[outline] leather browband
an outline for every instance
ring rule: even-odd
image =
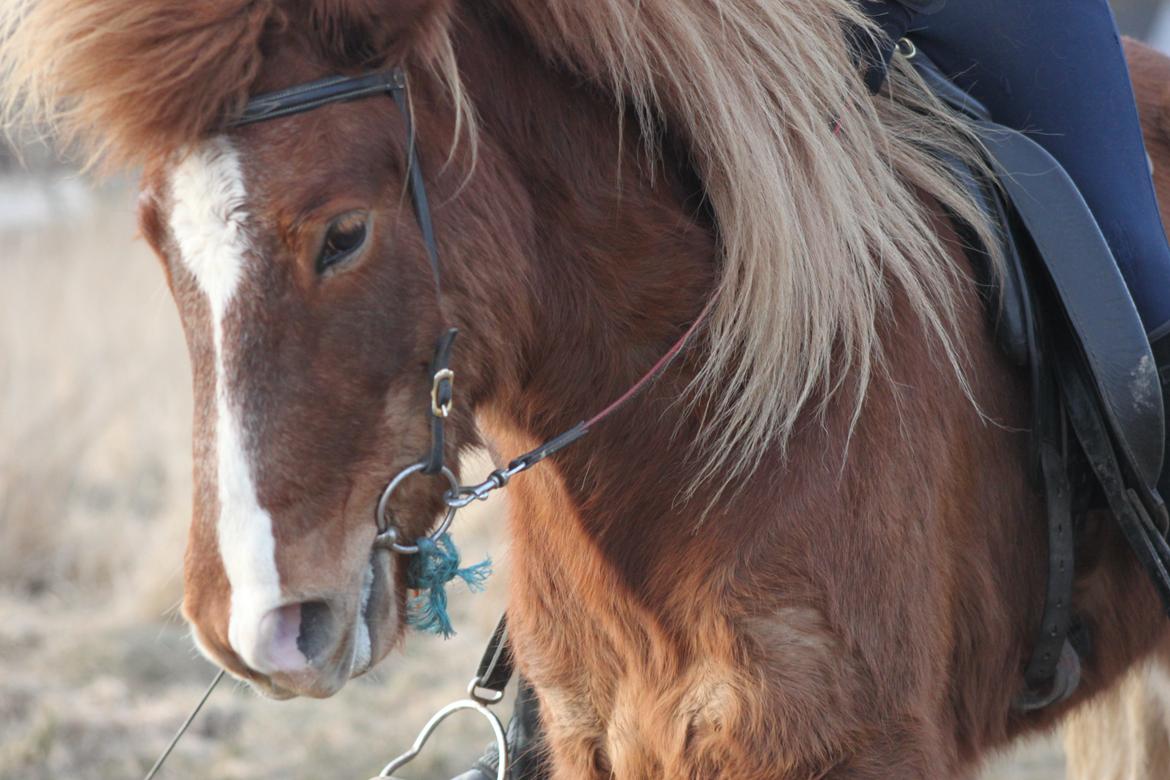
[[[241,115],[225,123],[222,128],[229,129],[309,111],[331,103],[349,101],[386,93],[402,93],[406,87],[406,79],[401,67],[361,76],[334,76],[259,95],[250,99]]]

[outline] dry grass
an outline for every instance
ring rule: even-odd
[[[0,779],[131,778],[142,775],[213,672],[195,653],[178,618],[181,558],[190,500],[190,388],[185,348],[163,278],[142,242],[133,240],[132,194],[122,187],[79,197],[78,189],[39,185],[19,191],[0,185],[0,493]],[[433,708],[460,694],[501,606],[507,571],[499,564],[486,595],[452,597],[459,636],[448,642],[412,636],[404,656],[396,656],[331,700],[273,703],[231,684],[220,689],[168,765],[165,778],[366,778],[407,744]],[[408,775],[441,779],[458,773],[487,738],[480,723],[455,719]],[[457,531],[468,557],[490,552],[504,565],[498,498],[475,514],[461,515]],[[1047,744],[989,772],[989,780],[1055,780],[1062,776],[1060,756]],[[38,225],[29,203],[37,198],[68,218]],[[19,212],[21,228],[4,227],[3,215]]]

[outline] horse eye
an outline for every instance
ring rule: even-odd
[[[316,264],[318,273],[322,273],[347,259],[364,245],[367,235],[367,221],[364,213],[350,213],[335,219],[328,227]]]

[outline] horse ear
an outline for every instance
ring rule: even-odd
[[[313,27],[318,33],[326,56],[342,65],[363,66],[399,59],[410,51],[427,45],[430,33],[436,29],[436,22],[444,22],[450,10],[451,0],[311,0],[310,14]]]

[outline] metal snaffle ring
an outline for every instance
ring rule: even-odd
[[[408,555],[417,553],[419,549],[417,545],[405,545],[398,542],[399,528],[388,521],[386,516],[390,498],[398,487],[409,477],[424,470],[428,464],[421,461],[401,470],[385,487],[377,504],[375,519],[378,534],[374,541],[374,548],[379,549],[388,549],[400,554]],[[446,513],[436,528],[424,538],[434,541],[448,529],[459,508],[448,506]],[[446,466],[442,466],[440,473],[449,482],[450,488],[444,495],[458,493],[460,484],[453,472]]]

